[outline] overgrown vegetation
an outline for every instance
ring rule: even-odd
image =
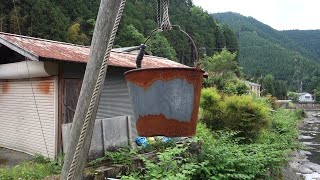
[[[142,163],[140,168],[128,168],[127,173],[119,175],[118,178],[131,180],[138,179],[271,179],[281,179],[280,168],[284,166],[289,157],[289,153],[300,146],[297,140],[298,133],[297,126],[303,114],[297,111],[289,111],[282,109],[278,109],[278,111],[270,115],[271,123],[265,130],[261,132],[254,142],[248,143],[243,143],[243,138],[239,135],[239,131],[236,132],[225,129],[217,131],[212,130],[202,123],[199,123],[197,129],[197,136],[190,142],[183,144],[177,144],[173,143],[169,144],[163,149],[159,149],[153,148],[154,157],[148,153],[141,153],[143,148],[132,152],[125,150],[120,153],[116,152],[109,154],[107,159],[116,162],[120,159],[130,158],[137,159]],[[121,161],[120,163],[125,163],[125,161]],[[121,154],[121,158],[117,156]]]
[[[128,179],[132,180],[139,179],[177,179],[186,180],[191,179],[196,173],[198,171],[204,166],[205,166],[207,162],[200,162],[202,163],[196,162],[194,157],[188,155],[188,150],[189,148],[184,145],[178,145],[166,148],[164,151],[157,153],[154,159],[147,158],[142,155],[139,156],[142,161],[144,165],[144,171],[136,171],[131,173],[127,176],[122,176],[121,179]]]
[[[202,91],[201,100],[201,120],[198,124],[196,137],[182,144],[177,144],[173,142],[167,143],[156,143],[134,150],[124,149],[114,152],[108,152],[102,161],[98,159],[90,164],[93,165],[105,165],[105,162],[125,165],[127,170],[119,175],[122,179],[214,179],[277,179],[281,178],[280,170],[288,160],[290,152],[300,147],[298,140],[298,131],[297,126],[303,117],[303,111],[291,111],[279,108],[272,112],[271,108],[273,101],[272,97],[259,98],[246,95],[234,95],[222,94],[213,88],[207,88]]]
[[[201,106],[202,110],[201,119],[204,124],[200,123],[198,127],[197,136],[204,141],[204,155],[203,159],[209,162],[204,170],[201,174],[204,179],[211,177],[215,179],[265,179],[268,174],[276,172],[282,167],[287,160],[289,152],[299,147],[297,126],[303,116],[302,111],[290,111],[282,109],[277,109],[272,114],[271,107],[276,108],[273,97],[258,98],[245,95],[240,96],[221,94],[216,90],[212,88],[208,88],[203,90],[201,98]]]
[[[277,126],[270,126],[267,130],[260,134],[259,138],[254,143],[246,144],[242,144],[242,139],[238,137],[238,133],[227,131],[215,131],[213,132],[204,125],[199,123],[198,132],[198,136],[204,141],[204,148],[203,159],[209,162],[199,175],[204,179],[211,177],[214,179],[267,179],[267,175],[272,171],[277,172],[276,170],[282,167],[286,162],[289,152],[298,147],[296,126],[298,121],[298,118],[294,112],[280,110],[272,116],[274,121],[271,122],[279,125]]]
[[[32,161],[26,162],[23,163],[12,168],[0,168],[0,179],[3,180],[14,180],[18,179],[25,180],[39,180],[51,176],[55,174],[60,174],[61,169],[63,160],[62,156],[53,161],[51,161],[41,155],[35,155],[35,156]]]

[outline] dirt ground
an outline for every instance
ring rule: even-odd
[[[17,165],[23,162],[23,161],[27,161],[32,159],[32,156],[27,154],[15,151],[0,147],[0,167],[12,167]]]

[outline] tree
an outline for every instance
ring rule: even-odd
[[[320,71],[319,69],[315,69],[312,74],[311,77],[310,81],[311,81],[309,85],[309,88],[308,89],[312,91],[313,90],[317,89],[318,87],[319,85],[320,87]]]
[[[275,83],[274,77],[271,75],[270,74],[266,75],[263,79],[262,77],[262,93],[260,94],[264,95],[268,95],[269,94],[273,96],[276,96],[275,89],[274,85]]]
[[[314,95],[315,97],[315,101],[316,103],[320,103],[320,88],[316,90]]]
[[[239,79],[242,75],[241,67],[239,67],[236,59],[237,53],[232,53],[224,48],[222,52],[214,54],[212,57],[205,57],[203,61],[204,63],[205,70],[209,73],[209,77],[205,81],[205,87],[215,87],[219,90],[227,94],[235,94],[239,95],[248,93],[249,89],[245,83]]]
[[[275,96],[279,99],[286,99],[287,93],[287,87],[285,82],[280,80],[276,80],[274,85],[275,89]]]
[[[52,39],[60,41],[65,41],[68,39],[66,38],[68,25],[69,24],[68,19],[64,16],[59,8],[53,5],[50,1],[44,0],[34,0],[34,4],[32,6],[30,14],[31,15],[31,19],[29,30],[31,36],[39,37],[48,39]]]
[[[122,46],[120,47],[138,46],[143,43],[144,39],[144,36],[140,33],[139,32],[131,23],[129,26],[127,26],[120,30],[119,34],[116,37],[115,45]]]
[[[239,66],[238,65],[236,57],[237,55],[236,53],[232,53],[225,48],[219,53],[214,54],[212,57],[205,57],[203,61],[204,63],[205,70],[211,73],[218,74],[222,75],[228,72],[230,72],[239,77],[241,76],[241,70]]]
[[[89,44],[89,40],[85,34],[80,32],[80,24],[77,22],[75,23],[69,27],[68,32],[68,38],[67,38],[69,42],[77,44],[87,45]]]
[[[166,38],[158,33],[155,35],[154,35],[148,44],[149,49],[155,56],[164,57],[172,60],[176,60],[177,59],[176,55],[177,56],[175,49],[172,47]]]

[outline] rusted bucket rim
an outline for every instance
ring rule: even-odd
[[[143,68],[130,70],[124,73],[124,75],[130,74],[135,72],[146,71],[164,70],[174,70],[189,71],[193,72],[196,71],[203,73],[205,73],[205,71],[201,69],[188,67],[163,67],[159,68]]]

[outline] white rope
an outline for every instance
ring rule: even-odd
[[[161,28],[163,30],[171,30],[172,28],[171,21],[170,23],[169,8],[169,0],[163,0],[163,12]]]
[[[161,19],[162,21],[161,14],[161,0],[157,0],[157,22],[159,29],[161,26],[161,22],[162,24]]]
[[[103,78],[105,78],[105,75],[107,70],[108,62],[112,48],[115,38],[121,19],[126,2],[126,0],[122,0],[119,9],[111,35],[104,58],[98,77],[90,103],[84,122],[79,139],[71,165],[68,174],[67,180],[73,180],[74,178],[74,174],[76,167],[77,163],[78,163],[81,150],[83,148],[84,142],[93,112],[95,106],[99,95],[99,92],[102,86]]]

